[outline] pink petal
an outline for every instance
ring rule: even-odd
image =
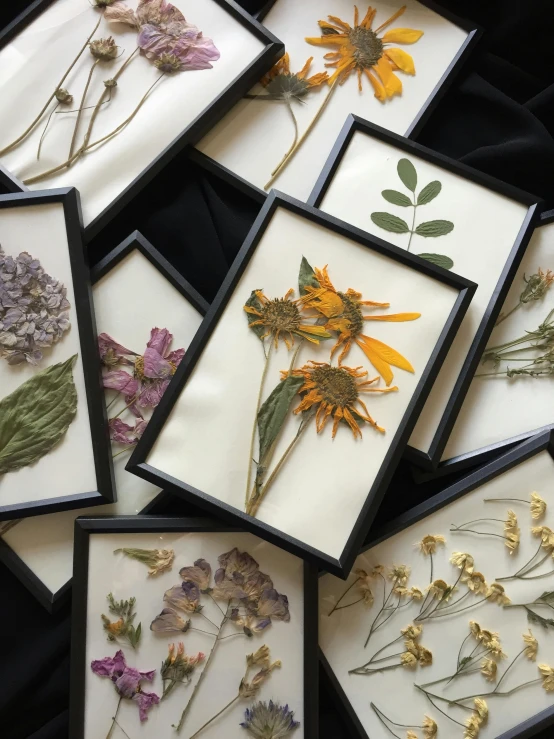
[[[155,58],[168,51],[168,45],[169,37],[160,31],[156,26],[147,24],[142,26],[137,40],[137,44],[149,59]]]
[[[117,342],[110,336],[106,333],[102,333],[98,335],[98,345],[101,359],[105,359],[104,358],[110,349],[116,357],[120,358],[126,355],[136,356],[136,353],[131,350],[126,348]]]
[[[129,437],[128,434],[134,431],[134,428],[123,421],[119,418],[114,418],[109,420],[110,439],[118,443],[129,444],[133,444],[134,439]]]
[[[103,375],[103,388],[116,390],[132,397],[137,393],[139,385],[136,379],[123,370],[114,370],[108,372]]]
[[[162,397],[168,386],[170,381],[169,379],[167,379],[145,385],[141,388],[137,404],[142,407],[156,407],[160,402]]]
[[[141,438],[148,423],[149,422],[141,418],[137,420],[134,428],[134,432],[135,440],[137,441]]]
[[[170,3],[165,2],[165,0],[140,0],[137,10],[137,16],[141,24],[152,24],[159,25],[162,23],[166,24],[175,21],[186,21],[180,10]]]
[[[107,657],[100,660],[93,660],[91,664],[92,671],[99,675],[112,677],[113,673],[120,674],[125,670],[126,666],[125,658],[122,650],[118,650],[113,658]]]
[[[114,22],[119,22],[124,23],[134,28],[139,28],[139,22],[133,10],[126,3],[121,0],[116,0],[111,6],[107,6],[104,11],[104,17],[108,20]]]
[[[163,357],[165,357],[174,336],[166,329],[152,328],[150,339],[147,344],[148,348],[154,349]]]
[[[147,720],[148,716],[147,715],[148,711],[155,705],[159,704],[160,698],[154,693],[147,693],[142,691],[135,694],[132,699],[134,701],[138,704],[139,710],[139,715],[141,722]]]
[[[198,38],[192,43],[187,39],[178,39],[171,51],[181,60],[183,69],[192,70],[199,70],[213,68],[209,61],[214,61],[220,58],[220,53],[214,44],[212,40],[200,34]]]
[[[183,358],[185,354],[185,348],[181,349],[177,349],[166,356],[167,361],[171,362],[177,366],[179,365]]]
[[[173,373],[173,367],[155,348],[146,348],[144,355],[144,376],[151,379],[156,378],[164,379],[171,376]]]

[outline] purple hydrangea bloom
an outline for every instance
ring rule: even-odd
[[[102,677],[109,677],[114,684],[115,690],[122,697],[133,701],[138,704],[140,721],[145,721],[149,710],[155,705],[159,703],[160,699],[155,693],[143,692],[140,683],[144,680],[152,682],[156,671],[140,671],[135,668],[127,666],[123,652],[119,649],[114,656],[92,661],[91,668],[94,673]]]
[[[284,706],[272,701],[268,703],[260,701],[249,708],[245,709],[245,720],[239,725],[245,729],[256,739],[281,739],[287,736],[300,726],[300,722],[294,720],[294,712],[289,710],[288,704]]]

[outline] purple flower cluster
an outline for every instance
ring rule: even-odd
[[[283,706],[270,700],[269,704],[261,701],[246,709],[245,714],[245,721],[239,725],[248,731],[251,735],[257,739],[280,739],[287,736],[300,726],[300,722],[294,720],[294,712],[289,710],[288,705]]]
[[[9,364],[13,365],[25,362],[35,365],[43,358],[43,349],[52,347],[70,327],[68,312],[70,305],[66,297],[67,291],[62,283],[46,274],[39,261],[26,252],[22,252],[15,258],[6,255],[0,246],[0,349]]]

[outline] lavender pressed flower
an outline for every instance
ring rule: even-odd
[[[164,608],[161,612],[152,622],[150,626],[150,630],[156,633],[168,633],[181,632],[186,633],[191,626],[191,619],[184,620],[173,608]]]
[[[239,725],[243,728],[256,739],[280,739],[287,736],[300,726],[300,722],[294,720],[294,711],[289,710],[288,704],[283,706],[270,700],[269,703],[262,701],[254,704],[245,710],[245,720]]]

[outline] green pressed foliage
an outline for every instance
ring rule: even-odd
[[[315,288],[321,287],[316,277],[313,269],[304,256],[302,258],[301,264],[300,266],[298,280],[300,297],[306,295],[306,288],[307,286]]]
[[[453,261],[448,257],[444,255],[437,254],[431,253],[420,253],[418,256],[442,268],[450,270],[454,265]]]
[[[304,382],[304,377],[289,375],[286,379],[280,382],[261,406],[257,416],[259,436],[259,464],[263,463],[264,458],[274,443],[285,421],[292,402]]]
[[[258,316],[250,313],[246,313],[249,326],[260,339],[266,334],[266,328],[262,325],[251,325],[259,319]],[[261,305],[256,293],[262,291],[259,289],[253,291],[244,305],[260,311]]]
[[[371,220],[379,227],[390,232],[399,233],[409,233],[410,229],[406,221],[392,214],[384,212],[375,212],[371,214]]]

